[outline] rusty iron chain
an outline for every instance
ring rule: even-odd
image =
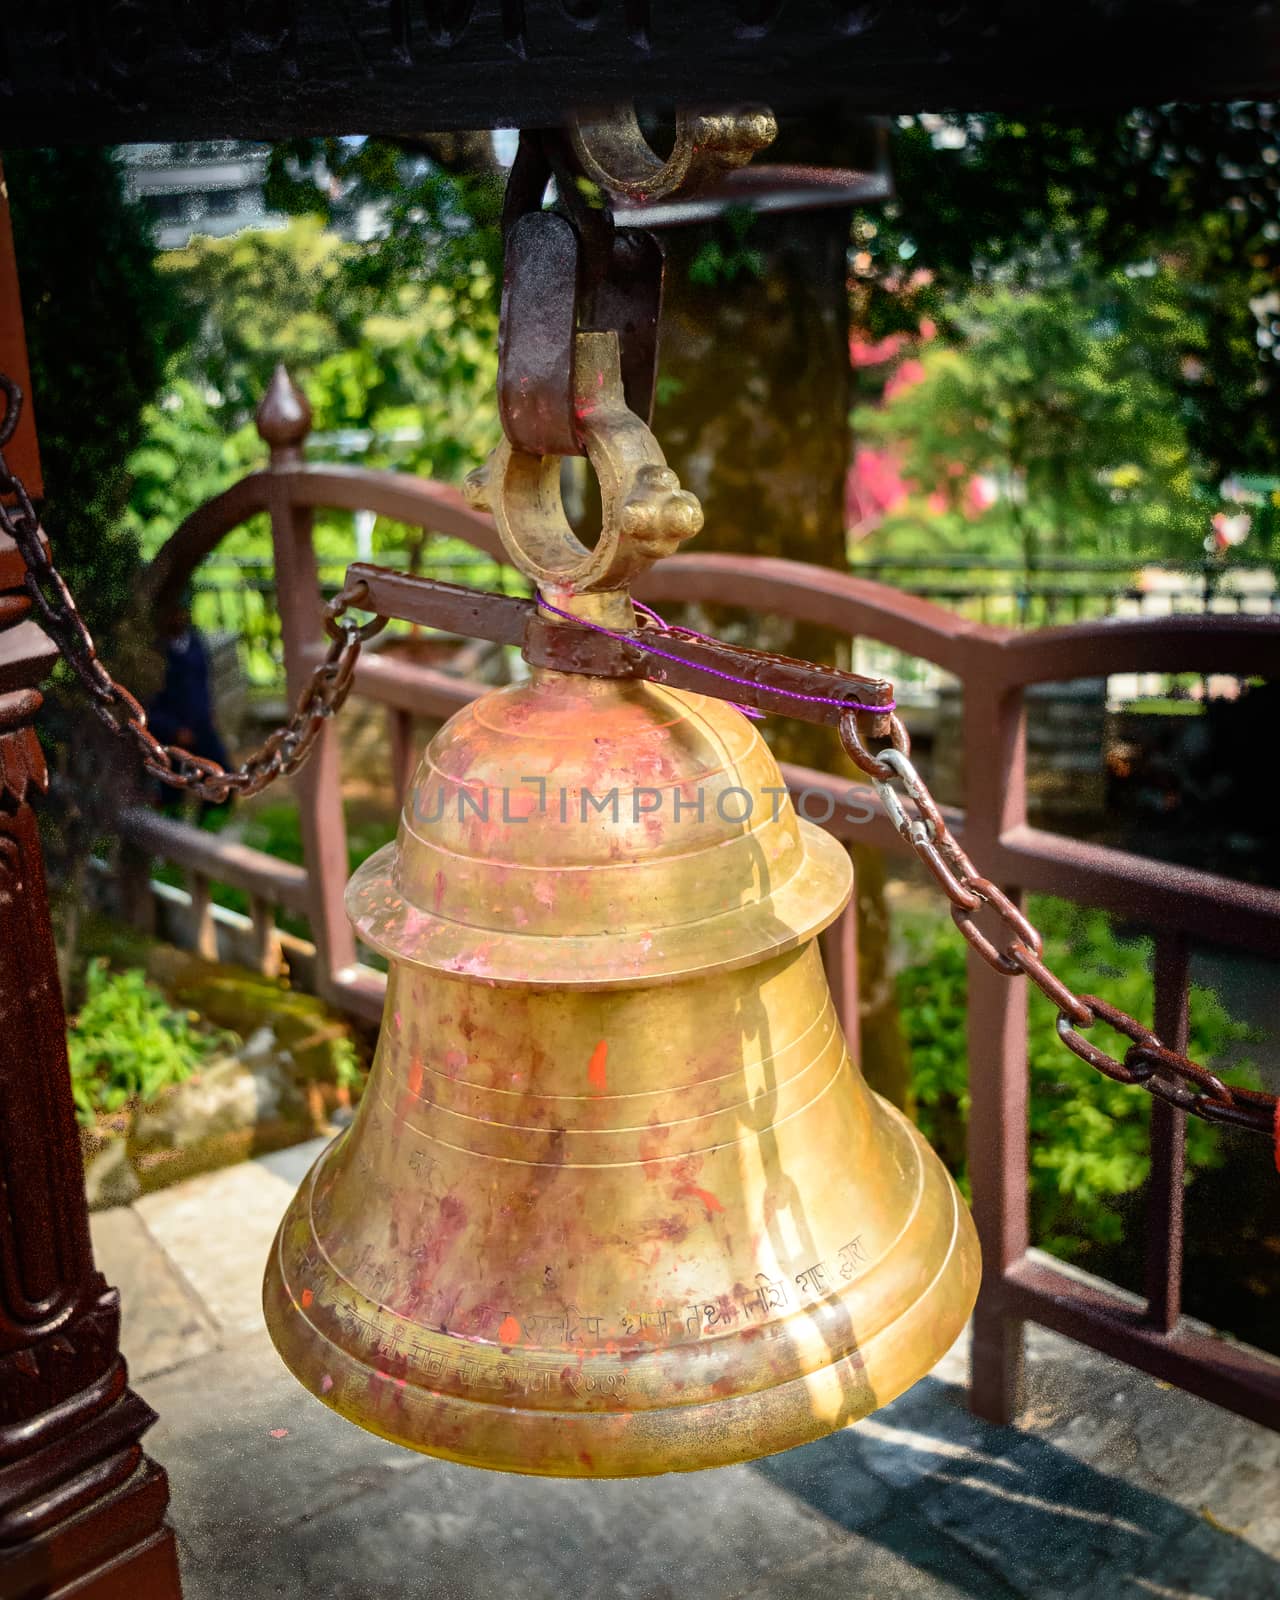
[[[861,739],[855,714],[841,719],[840,738],[847,755],[873,783],[891,824],[929,871],[950,902],[951,916],[965,939],[992,968],[1005,976],[1027,976],[1057,1009],[1057,1035],[1077,1057],[1118,1083],[1145,1089],[1149,1094],[1208,1122],[1234,1126],[1273,1137],[1280,1135],[1280,1105],[1276,1096],[1226,1085],[1219,1077],[1163,1043],[1154,1032],[1100,997],[1075,994],[1044,962],[1042,936],[1005,892],[979,872],[952,835],[940,810],[911,761],[908,733],[896,714],[890,718],[889,746],[873,754]],[[1130,1041],[1127,1051],[1119,1058],[1083,1035],[1100,1022]],[[986,907],[1002,930],[993,938],[978,925],[977,916]],[[900,783],[917,814],[911,816],[893,784]]]
[[[30,497],[20,479],[8,467],[2,451],[14,433],[22,397],[18,387],[0,373],[0,397],[6,406],[0,421],[0,529],[11,538],[26,566],[24,586],[41,623],[88,693],[97,716],[118,737],[134,740],[146,771],[168,785],[218,805],[232,795],[249,796],[260,792],[278,777],[289,775],[304,763],[326,720],[338,711],[349,694],[362,644],[385,627],[387,619],[378,615],[362,625],[345,614],[368,596],[363,581],[348,585],[324,608],[323,621],[330,645],[298,699],[290,718],[238,767],[231,770],[177,746],[162,744],[148,728],[146,711],[136,697],[108,673],[64,579],[53,562]]]

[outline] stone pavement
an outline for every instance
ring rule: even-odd
[[[262,1266],[284,1204],[321,1146],[317,1142],[212,1174],[93,1218],[99,1264],[124,1295],[124,1344],[136,1386],[161,1414],[147,1447],[169,1472],[188,1600],[614,1600],[1120,1600],[1263,1600],[1280,1595],[1280,1437],[1043,1332],[1032,1332],[1029,1411],[1017,1428],[999,1429],[973,1420],[964,1407],[965,1352],[957,1346],[933,1376],[872,1417],[828,1440],[753,1464],[685,1476],[597,1483],[518,1478],[476,1471],[404,1452],[345,1423],[300,1389],[277,1360],[263,1329],[258,1300]]]

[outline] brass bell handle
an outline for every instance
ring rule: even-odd
[[[767,108],[756,107],[706,115],[677,110],[673,150],[665,159],[653,150],[641,129],[633,104],[627,104],[577,114],[567,130],[576,160],[585,175],[609,193],[637,203],[650,202],[679,193],[692,193],[730,170],[741,167],[776,138],[778,122]]]
[[[520,452],[504,437],[485,464],[470,475],[464,487],[470,504],[491,511],[511,562],[539,587],[582,594],[622,589],[647,568],[701,530],[704,515],[696,496],[682,489],[646,422],[626,407],[616,332],[585,332],[574,337],[574,384],[577,425],[589,462],[599,481],[602,506],[601,532],[592,548],[575,535],[565,515],[560,489],[560,457]]]

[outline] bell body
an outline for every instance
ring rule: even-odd
[[[908,1121],[869,1091],[849,1060],[814,940],[850,894],[848,857],[827,835],[796,818],[770,755],[747,719],[719,702],[644,685],[541,675],[532,684],[484,697],[441,730],[418,773],[397,842],[361,867],[348,898],[358,931],[392,958],[383,1028],[371,1078],[354,1124],[318,1160],[282,1223],[264,1286],[268,1327],[284,1359],[307,1388],[350,1419],[400,1444],[474,1465],[547,1475],[618,1476],[715,1466],[788,1448],[860,1418],[927,1372],[960,1331],[976,1296],[979,1258],[972,1223],[946,1171]]]

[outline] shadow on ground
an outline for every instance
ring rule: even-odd
[[[757,1463],[756,1472],[833,1523],[916,1569],[921,1594],[942,1593],[982,1600],[1011,1600],[1015,1597],[1157,1595],[1212,1599],[1280,1595],[1280,1561],[1216,1519],[1207,1504],[1194,1510],[1019,1428],[992,1428],[967,1414],[962,1390],[928,1377],[898,1403],[859,1426],[807,1447]],[[1169,1453],[1160,1470],[1209,1484],[1201,1440],[1183,1421],[1164,1441]],[[1130,1429],[1132,1418],[1121,1418],[1109,1449],[1137,1464],[1157,1441],[1141,1444]],[[813,1584],[788,1587],[789,1596],[857,1594],[819,1578]],[[1116,1411],[1109,1387],[1095,1386],[1094,1401]],[[1126,1388],[1144,1381],[1123,1373]],[[1227,1421],[1227,1431],[1250,1426]],[[1179,1410],[1194,1403],[1179,1395]]]

